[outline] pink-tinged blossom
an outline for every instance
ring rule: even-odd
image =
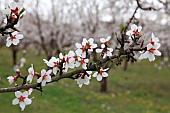
[[[139,60],[148,58],[150,62],[155,60],[155,54],[157,56],[161,56],[161,52],[158,50],[157,49],[161,46],[158,44],[152,45],[150,42],[147,46],[147,51],[146,51],[142,54],[140,55]]]
[[[16,91],[15,94],[16,98],[12,101],[12,104],[15,105],[19,104],[19,107],[20,105],[22,112],[24,110],[26,105],[30,105],[32,102],[32,100],[28,98],[28,94],[29,95],[27,91],[23,92],[23,93],[19,91]]]
[[[12,33],[11,36],[10,36],[5,40],[7,41],[6,46],[8,47],[12,45],[10,44],[17,45],[19,43],[20,39],[23,39],[23,35],[17,33],[19,32],[16,31]]]
[[[37,83],[41,83],[41,86],[45,86],[47,82],[51,82],[52,80],[50,75],[52,71],[53,70],[48,70],[47,73],[45,69],[44,69],[42,70],[41,71],[41,76],[37,81]]]
[[[18,77],[17,79],[17,76],[10,76],[8,77],[7,78],[9,83],[12,84],[13,82],[17,81]]]
[[[108,75],[106,71],[108,71],[109,68],[103,69],[101,68],[99,71],[94,73],[93,76],[94,77],[96,77],[97,81],[101,81],[103,77],[107,77]]]
[[[59,67],[60,59],[59,58],[51,57],[52,58],[48,61],[45,59],[43,59],[44,61],[47,65],[48,66],[53,68],[53,73],[56,74],[57,74],[58,70],[59,72]]]
[[[131,39],[131,37],[140,35],[140,33],[142,29],[142,27],[140,26],[138,26],[134,24],[132,25],[131,26],[131,30],[127,31],[126,34],[127,35],[129,36],[129,39]]]
[[[77,79],[74,80],[76,81],[79,86],[81,88],[83,84],[88,85],[90,84],[91,74],[92,74],[92,71],[86,71],[86,74],[85,75],[83,75],[85,73],[81,74]],[[87,75],[87,74],[89,74]]]
[[[89,61],[89,59],[86,59],[78,57],[77,62],[75,64],[76,67],[79,67],[81,64],[83,69],[87,69],[87,64]]]
[[[95,47],[96,49],[97,45],[98,44],[94,44],[94,40],[95,39],[91,38],[88,40],[85,38],[83,38],[83,40],[82,44],[77,43],[75,44],[78,49],[75,51],[77,55],[83,58],[87,57],[86,56],[86,52],[89,51],[87,52],[92,52]]]
[[[34,76],[36,76],[38,74],[34,71],[33,66],[32,64],[31,66],[28,70],[29,75],[27,77],[27,81],[29,81],[31,83]]]

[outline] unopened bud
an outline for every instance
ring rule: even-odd
[[[16,69],[16,73],[19,75],[20,74],[20,70],[18,69]]]

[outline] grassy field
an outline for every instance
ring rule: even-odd
[[[170,70],[164,69],[160,71],[156,70],[153,66],[155,62],[151,63],[147,60],[140,63],[136,63],[129,66],[128,71],[124,72],[121,67],[115,67],[109,72],[108,83],[108,93],[100,93],[100,83],[93,77],[89,86],[83,85],[82,89],[78,87],[75,81],[67,79],[64,79],[58,82],[49,85],[43,88],[43,93],[34,90],[31,97],[35,97],[32,104],[26,107],[23,113],[170,113]],[[16,74],[11,69],[12,65],[11,54],[9,49],[0,48],[0,76],[1,80],[0,87],[13,86],[8,84],[6,77],[10,75]],[[0,113],[21,113],[19,106],[13,106],[11,103],[14,98],[15,98],[14,93],[5,93],[0,95]],[[36,71],[40,71],[44,66],[42,59],[46,57],[42,56],[36,56],[33,51],[29,51],[26,56],[27,60],[26,66],[22,70],[21,68],[22,74],[27,74],[27,70],[30,66],[31,63],[33,63]],[[19,57],[21,57],[21,53],[19,53]]]

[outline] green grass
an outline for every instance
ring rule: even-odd
[[[89,86],[83,85],[82,89],[78,87],[75,81],[68,79],[64,79],[58,82],[49,85],[43,88],[43,93],[35,90],[30,97],[36,97],[33,99],[33,103],[25,108],[24,113],[89,113],[136,113],[170,113],[170,70],[164,69],[160,71],[156,70],[153,66],[155,62],[149,64],[148,60],[145,60],[140,63],[131,64],[126,72],[123,71],[121,66],[119,67],[115,67],[109,72],[108,83],[108,93],[100,93],[100,83],[96,81],[93,77]],[[0,76],[2,80],[3,84],[0,84],[0,87],[12,86],[14,85],[9,85],[6,79],[7,75],[14,75],[15,73],[11,70],[12,64],[10,49],[2,48],[0,50]],[[18,105],[14,106],[11,103],[14,98],[15,98],[14,93],[4,93],[0,95],[0,102],[1,100],[0,109],[0,113],[22,113]],[[46,66],[45,65],[42,60],[46,56],[36,56],[34,51],[28,51],[26,56],[27,60],[26,66],[21,70],[23,74],[27,74],[27,70],[30,66],[31,63],[33,63],[36,71],[40,72],[39,71]],[[19,58],[21,57],[21,53],[18,54]]]

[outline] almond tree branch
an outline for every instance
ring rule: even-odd
[[[123,52],[122,51],[119,55],[115,55],[111,57],[108,57],[95,63],[95,64],[89,66],[87,70],[90,71],[95,71],[97,70],[97,66],[100,66],[114,59],[119,58],[124,55],[126,55],[130,53],[131,52],[135,51],[139,51],[146,50],[146,48],[135,48],[137,49],[130,48],[132,49],[128,49]],[[37,83],[33,84],[24,84],[19,86],[13,87],[4,88],[0,88],[0,93],[11,92],[13,92],[18,91],[23,89],[32,88],[36,89],[40,87],[41,85]],[[73,78],[73,76],[77,74],[82,73],[86,70],[82,69],[77,69],[77,70],[63,74],[62,75],[55,78],[52,78],[52,81],[47,83],[47,84],[59,81],[60,79],[69,78]]]

